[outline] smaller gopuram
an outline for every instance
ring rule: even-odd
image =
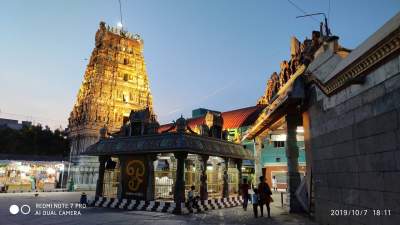
[[[255,177],[263,174],[259,160],[264,139],[269,136],[279,133],[285,138],[285,153],[287,160],[287,181],[288,187],[287,202],[290,212],[301,212],[310,210],[312,199],[311,164],[309,135],[308,124],[309,119],[306,112],[309,104],[309,99],[308,86],[306,72],[308,67],[321,53],[322,49],[326,49],[331,46],[335,46],[338,57],[344,58],[349,54],[349,50],[339,45],[337,36],[332,36],[329,29],[325,26],[325,31],[321,23],[319,31],[312,31],[311,39],[306,38],[303,42],[298,41],[295,37],[292,37],[290,43],[290,59],[282,61],[279,66],[280,70],[271,74],[270,78],[267,82],[267,86],[264,95],[258,100],[257,104],[265,106],[252,128],[247,133],[243,139],[255,140],[256,151],[254,155],[255,159]],[[306,180],[300,172],[299,157],[299,138],[303,136],[306,161]],[[300,198],[298,193],[301,191],[305,197]]]
[[[129,120],[123,125],[118,133],[108,136],[106,131],[102,128],[100,141],[90,146],[84,154],[92,156],[99,156],[99,175],[96,188],[96,198],[105,197],[115,199],[129,199],[151,201],[156,200],[173,201],[175,204],[174,213],[181,213],[181,209],[185,206],[187,192],[194,187],[201,200],[205,201],[210,198],[226,198],[239,195],[238,189],[241,179],[242,159],[253,159],[252,153],[240,145],[225,140],[222,129],[223,118],[218,114],[209,115],[202,127],[201,136],[192,131],[183,117],[176,120],[170,127],[162,133],[158,133],[159,124],[148,108],[130,114]]]

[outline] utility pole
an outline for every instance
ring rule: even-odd
[[[122,26],[121,28],[123,31],[123,20],[122,11],[122,7],[121,0],[118,0],[119,4],[120,14],[120,21]]]
[[[315,15],[323,15],[324,17],[325,34],[326,36],[330,36],[331,34],[328,24],[328,20],[325,13],[314,13],[310,14],[306,14],[301,16],[296,16],[296,18],[311,17]],[[322,21],[321,23],[321,32],[322,30]]]

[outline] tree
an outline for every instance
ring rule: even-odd
[[[41,155],[57,155],[68,156],[69,152],[69,142],[64,132],[59,130],[51,131],[46,125],[45,129],[40,125],[33,125],[31,126],[24,126],[19,130],[15,130],[11,129],[6,126],[0,127],[0,153],[7,154],[18,154]]]

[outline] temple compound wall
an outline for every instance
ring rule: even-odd
[[[397,224],[400,220],[400,60],[399,52],[400,40],[400,14],[398,14],[347,56],[342,58],[338,53],[334,42],[320,50],[319,54],[307,69],[308,80],[314,80],[310,90],[311,99],[310,106],[307,111],[309,118],[311,152],[313,181],[316,221],[322,224]]]
[[[69,118],[69,123],[68,127],[71,144],[70,160],[72,164],[70,171],[73,185],[75,190],[94,190],[96,185],[98,174],[98,157],[94,156],[86,156],[82,155],[89,146],[95,143],[99,140],[99,130],[105,127],[108,133],[113,133],[118,132],[123,123],[127,121],[132,110],[136,111],[142,109],[149,108],[152,112],[152,96],[150,90],[143,54],[143,41],[139,35],[133,35],[120,28],[115,28],[107,26],[104,22],[101,22],[95,37],[95,48],[94,48],[85,72],[83,81],[80,87],[75,104]]]

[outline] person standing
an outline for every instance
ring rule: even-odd
[[[36,180],[34,176],[32,174],[30,177],[31,187],[32,191],[35,191],[36,189]]]
[[[198,202],[200,197],[199,196],[195,196],[195,187],[196,186],[192,185],[189,192],[188,193],[188,204],[190,208],[198,208]]]
[[[240,190],[243,200],[243,207],[244,211],[247,211],[248,202],[249,198],[249,193],[250,185],[248,183],[247,179],[245,178],[244,177],[243,182],[241,185]]]
[[[254,194],[251,195],[251,199],[253,206],[254,217],[256,218],[258,217],[258,213],[259,197],[258,190],[256,189],[254,189]]]
[[[271,218],[270,213],[270,203],[272,202],[272,198],[271,197],[272,193],[269,186],[265,181],[264,176],[260,176],[260,182],[258,186],[259,199],[259,203],[261,215],[262,218],[263,216],[263,208],[264,204],[266,205],[268,214],[268,218]]]
[[[273,176],[272,183],[273,191],[277,191],[277,180],[275,176]]]

